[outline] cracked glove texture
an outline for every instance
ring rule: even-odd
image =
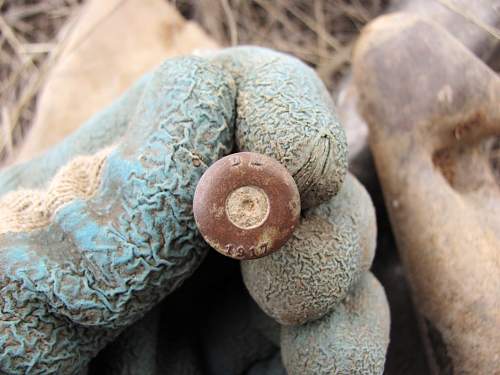
[[[191,211],[192,198],[196,184],[206,166],[228,152],[232,146],[235,85],[230,75],[198,57],[167,61],[152,75],[143,92],[123,139],[106,151],[106,156],[80,156],[56,174],[52,182],[55,191],[62,190],[60,181],[71,180],[76,189],[89,187],[78,182],[98,179],[93,191],[82,195],[76,194],[57,205],[50,204],[51,190],[17,190],[4,195],[0,203],[1,221],[13,224],[3,226],[0,235],[1,256],[2,319],[0,323],[1,369],[7,372],[70,373],[79,369],[122,329],[139,318],[192,273],[203,257],[206,247],[198,235]],[[15,225],[17,217],[38,217],[44,221],[42,226]],[[103,163],[99,168],[77,168],[78,163]],[[96,176],[72,176],[77,169],[82,174],[94,172]]]
[[[59,145],[32,161],[11,167],[0,173],[0,278],[2,318],[0,322],[0,371],[7,373],[80,373],[100,350],[182,284],[196,269],[206,254],[207,246],[198,234],[192,213],[192,199],[197,182],[207,167],[221,157],[235,150],[259,152],[275,158],[288,168],[298,185],[305,212],[304,227],[319,220],[327,233],[320,233],[315,240],[294,239],[290,249],[285,248],[278,253],[290,255],[290,269],[300,270],[301,255],[293,260],[293,249],[320,246],[326,240],[325,252],[338,248],[338,254],[318,254],[318,259],[331,259],[325,268],[334,279],[322,286],[304,278],[319,301],[330,289],[335,291],[325,304],[312,304],[309,313],[302,309],[292,322],[299,323],[326,316],[349,295],[371,263],[375,230],[370,217],[373,209],[361,186],[350,176],[345,184],[347,157],[346,141],[327,92],[313,71],[295,58],[262,48],[241,47],[228,49],[206,57],[186,57],[169,60],[144,77],[110,107],[95,116]],[[388,333],[383,323],[383,327],[372,345],[385,354]],[[251,279],[261,271],[255,262],[255,271],[242,269],[251,293]],[[351,192],[363,199],[350,211],[348,203]],[[380,313],[384,322],[389,320],[387,311],[380,309],[368,318],[370,322]],[[313,261],[310,272],[321,274],[324,268]],[[346,308],[334,314],[351,314],[356,308]],[[123,368],[141,368],[140,364],[124,363]],[[324,324],[335,325],[333,316]],[[302,298],[304,293],[296,292],[296,299]],[[294,358],[306,358],[298,351]],[[340,224],[337,213],[346,220]],[[269,314],[276,318],[283,314]]]

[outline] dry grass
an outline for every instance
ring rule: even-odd
[[[186,17],[196,20],[222,45],[253,44],[265,46],[293,54],[312,65],[331,90],[348,68],[353,44],[361,28],[385,8],[389,0],[166,0],[177,6]],[[12,154],[13,150],[23,137],[32,122],[36,98],[48,70],[60,50],[64,36],[60,29],[81,4],[82,0],[0,0],[0,163]],[[451,4],[449,0],[435,0],[447,5]],[[499,30],[488,29],[494,36]],[[474,15],[463,15],[472,19]]]
[[[315,67],[321,78],[331,86],[345,71],[349,63],[354,40],[363,26],[382,11],[386,4],[387,0],[221,0],[178,0],[174,2],[197,21],[219,41],[225,45],[248,44],[262,45],[293,54]]]
[[[348,65],[353,41],[360,28],[382,10],[385,0],[275,0],[170,0],[189,18],[197,19],[222,45],[247,44],[256,44],[270,47],[293,54],[314,66],[325,81],[335,82]],[[59,32],[65,22],[81,4],[82,0],[0,0],[0,161],[9,157],[31,124],[37,95],[49,68],[57,55],[62,36]]]
[[[61,35],[60,30],[67,20],[79,5],[80,0],[0,0],[0,148],[0,160],[4,159],[11,155],[15,146],[19,143],[32,121],[36,97],[46,74],[57,54]]]

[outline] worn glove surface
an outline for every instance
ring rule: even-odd
[[[263,260],[242,262],[243,277],[250,292],[266,313],[288,327],[282,333],[284,364],[290,374],[353,373],[382,373],[390,320],[383,290],[373,277],[366,274],[373,257],[376,231],[372,203],[360,184],[346,174],[346,145],[344,133],[336,119],[329,95],[313,71],[294,58],[265,49],[246,47],[229,49],[208,57],[186,57],[169,60],[145,77],[105,111],[98,114],[62,143],[33,161],[0,172],[0,261],[1,273],[0,370],[7,373],[78,373],[101,349],[183,283],[197,269],[208,249],[197,231],[192,213],[192,200],[198,179],[210,164],[234,150],[259,152],[278,159],[290,171],[300,190],[305,217],[296,234],[282,250]],[[310,351],[303,351],[303,339],[311,345]],[[251,366],[255,358],[247,358],[243,366]]]

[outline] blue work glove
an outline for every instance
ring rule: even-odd
[[[241,262],[243,277],[248,290],[263,310],[282,325],[281,341],[284,364],[290,374],[357,373],[382,373],[388,340],[389,318],[384,292],[368,270],[373,259],[376,231],[372,203],[361,185],[351,175],[346,179],[347,154],[345,137],[326,89],[312,70],[293,57],[261,48],[242,47],[229,49],[204,57],[184,57],[166,61],[154,72],[145,76],[115,103],[91,119],[66,140],[37,159],[3,170],[0,174],[0,271],[1,275],[0,370],[6,373],[80,373],[96,354],[189,278],[204,259],[209,248],[197,231],[192,211],[193,195],[199,179],[208,166],[233,150],[257,152],[275,158],[289,170],[299,189],[303,211],[302,224],[282,250],[259,260]]]

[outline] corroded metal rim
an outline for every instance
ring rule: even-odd
[[[193,205],[193,211],[197,225],[204,239],[216,250],[224,255],[237,259],[251,259],[263,257],[279,249],[289,238],[298,224],[300,213],[300,196],[295,182],[284,166],[272,158],[259,154],[247,152],[243,152],[224,157],[212,165],[201,178],[196,189]],[[226,207],[228,196],[238,188],[251,187],[261,189],[267,198],[268,206],[263,220],[256,225],[246,229],[233,223],[228,216]]]

